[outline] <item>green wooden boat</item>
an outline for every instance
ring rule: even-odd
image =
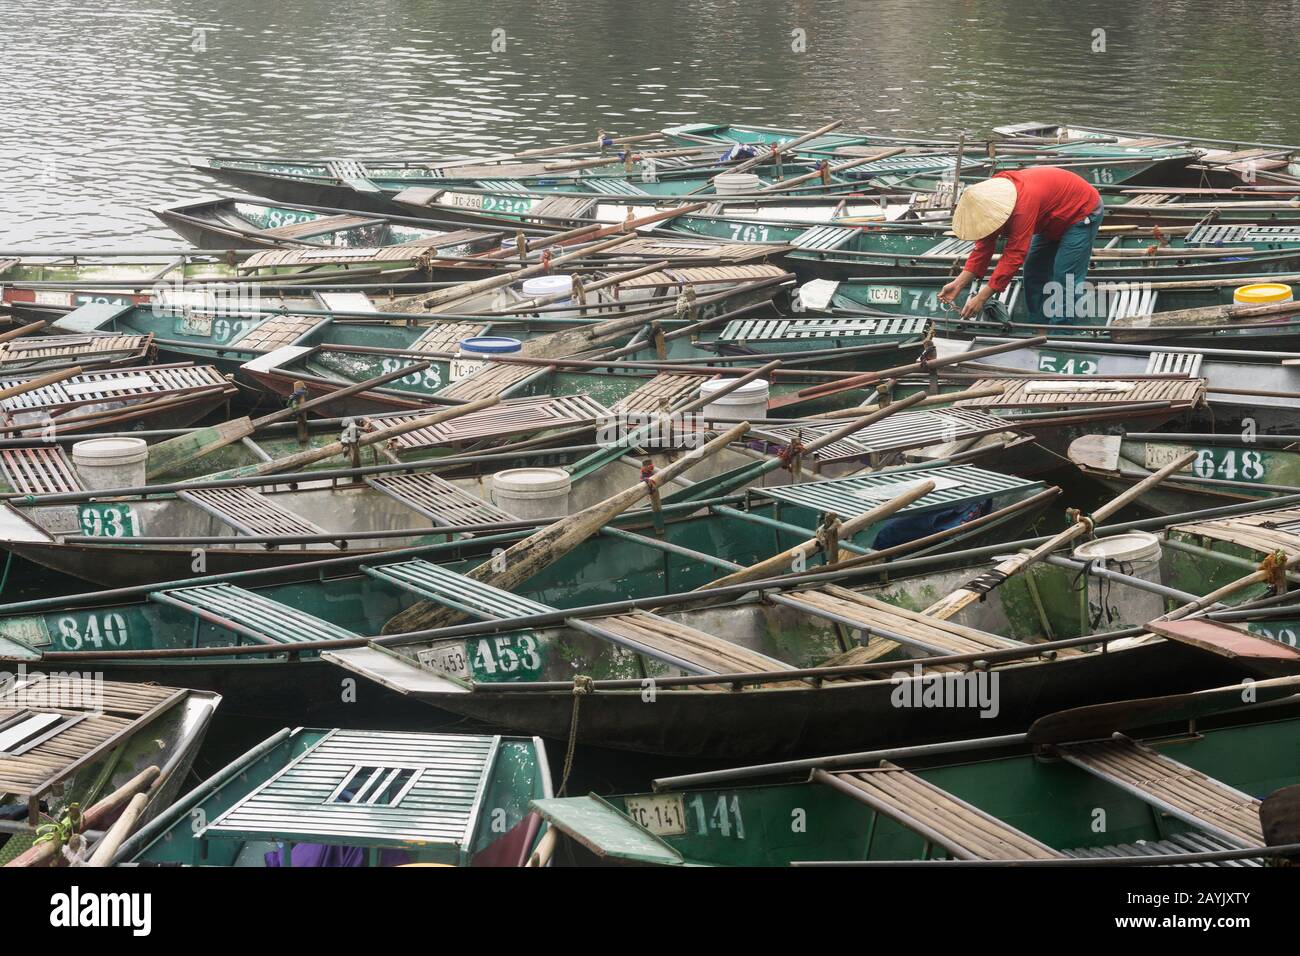
[[[494,735],[407,733],[301,728],[281,730],[200,784],[120,848],[113,863],[120,866],[214,866],[218,867],[443,865],[448,866],[525,866],[547,827],[529,807],[531,800],[550,797],[552,785],[545,747],[540,739]]]
[[[1300,487],[1300,457],[1294,449],[1295,436],[1221,434],[1131,433],[1123,435],[1096,435],[1080,437],[1069,446],[1068,458],[1088,477],[1111,489],[1127,487],[1188,451],[1196,451],[1197,459],[1141,499],[1139,505],[1156,513],[1178,513],[1289,494]]]
[[[1294,272],[1300,264],[1300,226],[1256,225],[1215,225],[1195,227],[1179,236],[1153,235],[1153,230],[1129,231],[1098,237],[1089,270],[1093,277],[1163,279],[1225,274],[1234,275]],[[840,280],[867,274],[950,276],[960,270],[976,243],[955,238],[942,227],[921,227],[830,224],[811,228],[787,240],[795,249],[785,255],[785,262],[805,280],[817,278]]]
[[[974,861],[1060,866],[1144,861],[1143,865],[1263,866],[1277,861],[1267,846],[1292,841],[1267,837],[1259,808],[1271,794],[1300,781],[1294,742],[1300,723],[1294,703],[1281,714],[1258,707],[1229,719],[1213,715],[1223,698],[1243,693],[1241,686],[1208,692],[1069,711],[1042,719],[1023,733],[924,747],[905,747],[660,780],[653,792],[542,799],[532,805],[561,836],[556,862],[728,866],[782,866],[823,862]],[[1259,699],[1296,692],[1294,679],[1258,691]],[[1150,736],[1134,732],[1133,725],[1156,727],[1166,725]]]
[[[833,283],[825,280],[800,286],[791,303],[798,309],[840,315],[910,315],[931,318],[940,334],[956,337],[971,335],[1023,337],[1046,334],[1058,339],[1074,338],[1122,342],[1170,342],[1181,347],[1290,351],[1300,340],[1300,323],[1284,314],[1249,320],[1228,321],[1220,314],[1174,326],[1144,325],[1146,319],[1167,312],[1232,305],[1235,288],[1265,282],[1279,282],[1300,290],[1300,279],[1294,273],[1276,276],[1228,275],[1179,281],[1139,280],[1094,282],[1095,293],[1087,308],[1097,314],[1079,316],[1075,325],[1032,325],[1026,322],[1027,314],[1020,277],[987,304],[983,315],[966,321],[958,316],[959,306],[951,310],[937,299],[945,277],[862,277]],[[979,281],[967,289],[979,289]]]
[[[945,623],[917,613],[989,567],[970,554],[1002,553],[1006,544],[957,553],[924,539],[910,548],[945,548],[936,557],[894,558],[880,569],[889,579],[862,592],[791,579],[792,591],[773,584],[758,601],[749,582],[710,595],[690,590],[776,550],[770,540],[752,541],[753,553],[742,557],[739,524],[668,520],[659,540],[626,524],[563,555],[511,594],[426,558],[455,555],[465,542],[408,550],[379,561],[358,557],[284,570],[265,580],[246,575],[205,577],[112,592],[11,605],[0,612],[0,635],[8,654],[35,668],[80,664],[142,681],[168,673],[217,687],[240,712],[331,711],[340,667],[365,678],[349,713],[384,714],[404,701],[560,739],[574,732],[579,743],[661,753],[745,759],[942,739],[970,732],[971,708],[900,709],[891,701],[900,669],[987,659],[1001,688],[978,726],[990,733],[1021,727],[1051,710],[1144,694],[1182,692],[1248,676],[1273,676],[1300,667],[1300,653],[1279,642],[1225,627],[1186,645],[1176,627],[1161,627],[1157,638],[1141,626],[1152,614],[1149,601],[1108,601],[1105,636],[1078,588],[1075,562],[1043,563],[1007,581]],[[477,619],[445,630],[375,636],[399,614],[427,601]],[[1201,555],[1191,591],[1154,591],[1179,601],[1204,592],[1206,580],[1240,577],[1253,562]],[[596,681],[575,732],[571,716],[576,678]],[[1244,603],[1270,593],[1260,582],[1238,592]],[[483,536],[473,544],[480,552],[510,538]],[[1154,585],[1109,572],[1146,595]],[[685,548],[690,560],[666,570],[665,562]],[[297,689],[292,701],[284,700],[286,681]],[[748,524],[775,530],[757,514]],[[804,670],[830,662],[837,671]],[[649,686],[657,706],[643,704]]]
[[[82,813],[91,829],[107,830],[136,792],[146,795],[135,822],[143,825],[167,808],[178,794],[207,733],[221,698],[213,693],[174,687],[105,681],[101,675],[71,669],[59,674],[41,675],[8,671],[0,683],[0,856],[0,865],[49,865],[49,859],[33,860],[33,846],[43,844],[57,856],[65,840],[80,829],[75,820]]]

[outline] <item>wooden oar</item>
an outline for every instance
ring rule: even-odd
[[[76,376],[82,374],[83,370],[82,366],[75,366],[70,368],[49,372],[34,378],[0,389],[0,400],[6,399],[32,391],[48,385],[54,384]]]
[[[923,400],[916,404],[920,407],[927,407],[933,405],[948,404],[963,400],[996,396],[1004,393],[1006,386],[1001,383],[987,386],[945,393],[925,394]],[[888,404],[875,403],[852,408],[816,414],[808,417],[814,419],[835,419],[852,417],[884,408]]]
[[[617,516],[693,466],[709,458],[743,436],[749,428],[748,422],[733,427],[703,446],[690,452],[629,488],[591,506],[554,522],[511,546],[499,555],[468,572],[467,577],[506,590],[512,590],[551,564],[612,521]],[[382,634],[404,633],[449,625],[464,618],[463,612],[451,610],[429,601],[421,601],[391,618],[383,627]]]
[[[629,235],[621,235],[614,238],[553,259],[549,264],[540,264],[465,283],[446,289],[442,289],[422,298],[419,304],[428,309],[442,308],[480,293],[509,285],[522,279],[542,274],[568,262],[615,247],[636,237]]]
[[[1168,329],[1175,332],[1179,326],[1202,326],[1236,322],[1246,319],[1296,312],[1300,312],[1300,302],[1289,301],[1259,305],[1237,304],[1218,305],[1160,312],[1119,320],[1112,324],[1112,337],[1121,338],[1124,330]],[[1114,334],[1121,331],[1120,337]],[[1269,277],[1263,276],[1261,281]]]
[[[46,327],[46,323],[42,320],[38,320],[22,326],[12,329],[0,334],[0,342],[7,342],[42,330]]]
[[[878,153],[831,166],[827,168],[826,173],[831,175],[897,155],[906,151],[903,147],[882,150]],[[821,169],[815,171],[784,179],[758,189],[756,193],[769,194],[788,190],[804,182],[819,178],[823,175]]]
[[[1205,610],[1220,602],[1224,598],[1256,583],[1264,583],[1283,578],[1287,572],[1300,565],[1300,554],[1282,561],[1271,557],[1261,564],[1259,569],[1230,582],[1199,598],[1155,618],[1151,623],[1179,620]]]
[[[250,436],[258,429],[278,421],[300,415],[311,409],[382,385],[390,381],[420,372],[429,367],[430,363],[423,362],[407,366],[304,402],[300,405],[293,405],[253,420],[246,416],[211,426],[196,429],[150,446],[146,477],[152,480],[214,451]]]
[[[500,396],[495,395],[472,402],[442,409],[432,414],[407,420],[370,432],[359,433],[356,442],[357,447],[366,447],[414,430],[442,423],[498,404],[501,400]],[[342,440],[315,448],[311,448],[267,462],[235,469],[198,479],[203,481],[259,475],[290,473],[316,461],[345,453],[349,446]]]
[[[133,831],[149,800],[148,795],[144,793],[137,793],[128,804],[126,808],[97,844],[92,855],[84,865],[95,867],[107,866],[122,843]]]
[[[940,619],[949,619],[971,604],[982,599],[988,592],[999,586],[1008,578],[1024,570],[1062,546],[1087,533],[1103,521],[1161,483],[1167,477],[1183,468],[1196,458],[1197,453],[1193,451],[1183,455],[1096,509],[1091,517],[1081,517],[1070,526],[1033,550],[1015,555],[1000,563],[996,567],[931,605],[922,613]]]
[[[834,130],[843,125],[842,121],[835,121],[827,125],[800,136],[783,144],[777,149],[763,152],[711,178],[704,184],[690,191],[685,195],[694,195],[704,191],[713,185],[718,175],[742,173],[774,158],[786,155],[805,143]]]
[[[933,480],[924,480],[918,485],[834,527],[834,538],[820,536],[812,538],[784,551],[694,589],[705,590],[758,580],[787,572],[796,560],[804,560],[821,553],[826,553],[828,561],[837,561],[840,556],[839,541],[849,539],[868,526],[891,516],[935,489]]]
[[[85,810],[80,819],[79,832],[86,830],[101,830],[113,821],[136,794],[144,793],[151,788],[162,772],[158,766],[148,766],[117,790]],[[5,865],[17,868],[47,865],[61,850],[62,842],[58,840],[48,840],[35,844]]]
[[[987,356],[1043,344],[1048,341],[1048,336],[1036,336],[963,352],[951,356],[923,359],[906,365],[874,372],[870,372],[826,383],[821,383],[771,401],[769,407],[778,408],[813,400],[842,391],[849,390],[918,372],[925,372]]]

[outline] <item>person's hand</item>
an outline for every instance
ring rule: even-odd
[[[990,286],[986,284],[976,293],[968,297],[960,312],[960,318],[969,319],[978,315],[992,293]]]
[[[951,303],[964,287],[964,284],[960,278],[956,278],[942,287],[938,294],[939,301],[943,303]]]

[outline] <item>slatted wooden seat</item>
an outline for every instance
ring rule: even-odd
[[[1064,760],[1175,817],[1241,847],[1261,847],[1265,845],[1259,814],[1260,801],[1194,769],[1121,734],[1106,740],[1054,746],[1053,750]]]
[[[530,221],[548,221],[569,225],[579,225],[578,220],[582,220],[594,218],[594,210],[598,201],[595,197],[555,194],[548,196],[531,207],[526,218]]]
[[[38,445],[38,446],[0,449],[0,467],[8,484],[16,493],[33,495],[72,493],[85,490],[81,480],[61,446]]]
[[[853,317],[794,319],[739,319],[728,323],[717,338],[723,342],[763,342],[829,338],[869,339],[918,338],[924,335],[929,327],[929,320],[923,317],[903,316]]]
[[[1144,375],[1184,375],[1189,378],[1199,378],[1204,353],[1196,352],[1154,351],[1149,354],[1147,366],[1144,371]]]
[[[1040,841],[913,773],[885,761],[879,768],[834,773],[814,772],[814,779],[833,786],[924,837],[927,841],[943,848],[952,858],[968,860],[1001,860],[1054,859],[1063,855]]]
[[[230,342],[231,346],[242,351],[269,352],[281,347],[295,344],[324,321],[321,316],[290,315],[267,317]]]
[[[454,527],[488,523],[518,521],[517,517],[486,501],[464,491],[434,474],[426,472],[375,475],[366,479],[366,483],[376,490],[400,502],[432,520],[436,525]]]
[[[765,259],[786,247],[769,244],[751,243],[730,243],[637,237],[621,244],[611,252],[619,257],[632,256],[645,258],[649,260],[668,259],[693,259],[714,260],[731,263],[739,263],[755,259]]]
[[[60,783],[122,743],[140,722],[151,719],[175,706],[189,694],[187,690],[163,686],[101,681],[86,687],[55,674],[48,680],[41,678],[0,683],[0,792],[28,803],[30,823],[37,823],[40,799],[53,791]],[[43,692],[50,706],[33,707],[30,700]]]
[[[1063,851],[1065,856],[1077,859],[1110,859],[1147,856],[1157,857],[1197,853],[1212,853],[1240,849],[1237,845],[1201,831],[1189,831],[1184,833],[1174,834],[1163,840],[1149,840],[1141,842],[1069,849]],[[1223,867],[1235,867],[1258,868],[1264,865],[1263,858],[1252,858],[1192,863],[1172,864],[1178,866]],[[1154,859],[1152,864],[1160,864],[1160,859]]]
[[[325,529],[284,508],[272,498],[262,494],[253,488],[234,486],[180,491],[177,496],[229,525],[241,534],[255,536],[328,535]],[[324,542],[323,547],[337,549],[337,544]]]
[[[11,413],[27,411],[53,411],[102,402],[127,402],[136,398],[150,400],[167,396],[219,387],[224,393],[233,393],[236,389],[213,366],[148,366],[123,370],[88,372],[64,381],[41,387],[3,400],[0,407]],[[0,388],[19,383],[20,379],[0,379]]]
[[[789,274],[783,268],[764,263],[758,264],[745,264],[670,268],[633,277],[620,284],[620,288],[626,290],[669,290],[693,286],[699,288],[735,285],[780,277]]]
[[[1001,385],[1002,393],[959,400],[954,406],[996,409],[1032,408],[1050,405],[1079,405],[1098,406],[1164,402],[1183,407],[1196,407],[1204,403],[1205,385],[1201,380],[1159,380],[1111,378],[1082,381],[1078,379],[1026,379],[1022,377],[981,379],[970,386],[973,391]]]
[[[1300,554],[1300,508],[1286,508],[1252,514],[1173,525],[1169,530],[1233,544],[1266,554],[1281,550],[1291,555]]]
[[[869,455],[909,450],[932,445],[977,438],[1006,431],[1011,427],[1007,421],[976,409],[953,408],[897,413],[850,436],[822,447],[815,454],[816,461],[825,462],[859,459]],[[787,445],[800,433],[804,444],[844,426],[840,423],[795,425],[765,425],[751,430],[750,437],[768,438]]]
[[[357,638],[358,634],[313,615],[236,586],[224,583],[151,592],[148,599],[182,610],[210,623],[260,643],[269,644],[293,644]]]
[[[485,367],[440,390],[439,397],[469,402],[493,396],[503,396],[526,380],[545,371],[545,367],[522,363],[489,362]]]
[[[694,374],[661,373],[654,376],[612,405],[610,411],[614,413],[630,412],[645,413],[660,412],[665,406],[670,409],[685,400],[697,397],[700,386],[713,376]]]
[[[720,638],[644,611],[590,619],[568,619],[566,626],[695,674],[766,672],[790,669],[788,665]],[[513,617],[552,613],[558,610],[419,559],[361,569],[368,575],[393,584],[440,605],[483,620],[501,620]]]
[[[920,614],[835,585],[828,585],[820,588],[771,596],[772,600],[812,615],[858,630],[869,636],[878,636],[935,656],[978,653],[1024,647],[1023,643],[1009,638]]]
[[[483,335],[488,328],[486,324],[457,322],[439,322],[431,326],[407,347],[406,351],[421,353],[452,353],[457,352],[461,339]]]
[[[0,343],[0,365],[30,362],[39,359],[51,359],[64,357],[72,359],[78,356],[103,356],[109,353],[130,353],[144,357],[152,340],[152,335],[109,335],[41,335]]]
[[[813,226],[789,241],[797,249],[808,251],[829,251],[841,248],[860,233],[857,228],[825,224]]]
[[[613,412],[586,395],[554,396],[544,395],[505,400],[494,406],[450,421],[406,432],[392,439],[394,447],[401,449],[419,449],[451,444],[500,438],[546,430],[590,425],[608,419]],[[368,421],[378,427],[386,427],[421,416],[423,411],[371,417]]]
[[[307,238],[332,232],[346,230],[384,222],[383,218],[354,214],[342,214],[338,215],[323,216],[309,220],[261,230],[262,235],[289,240]]]

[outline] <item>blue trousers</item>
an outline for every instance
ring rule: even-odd
[[[1100,204],[1089,216],[1068,228],[1058,241],[1051,241],[1038,234],[1033,237],[1023,265],[1024,290],[1029,323],[1059,325],[1088,324],[1092,311],[1083,300],[1087,293],[1085,283],[1093,245],[1104,214],[1104,207]]]

